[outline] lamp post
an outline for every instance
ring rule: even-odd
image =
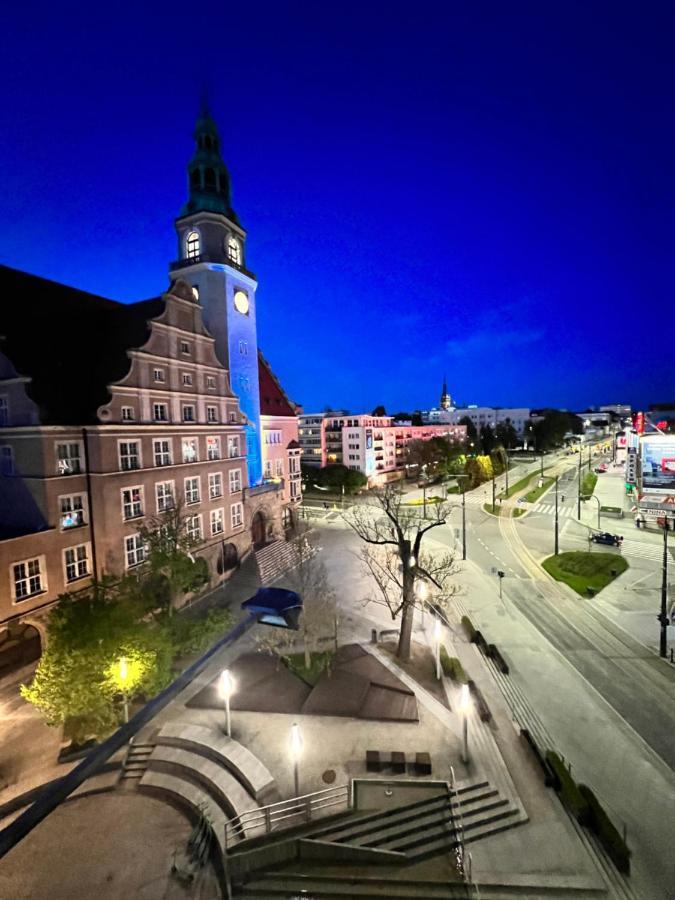
[[[601,527],[601,503],[598,497],[594,495],[589,495],[591,496],[584,499],[592,499],[596,501],[598,505],[598,531]]]
[[[582,469],[582,462],[581,449],[580,447],[579,456],[578,488],[577,513],[577,517],[580,521],[581,517],[581,491]]]
[[[225,704],[226,718],[226,732],[228,737],[231,738],[231,728],[230,699],[231,695],[234,691],[234,683],[230,672],[226,669],[221,672],[219,683],[219,693]]]
[[[124,722],[128,723],[129,719],[128,708],[128,701],[126,689],[126,684],[128,677],[128,669],[126,657],[122,656],[119,661],[119,681],[122,687],[123,710],[124,714]]]
[[[424,629],[426,598],[428,594],[428,588],[425,582],[421,580],[415,587],[415,592],[420,602],[420,606],[422,615],[422,626]]]
[[[540,459],[541,465],[541,474],[543,477],[544,471],[544,452],[542,449],[541,453],[541,457]]]
[[[496,499],[495,494],[496,496],[496,489],[494,471],[493,469],[492,488],[492,511],[494,515],[495,509]]]
[[[469,688],[467,684],[463,684],[461,690],[460,701],[459,706],[463,721],[463,735],[462,760],[466,765],[469,761],[468,744],[468,715],[471,707]]]
[[[509,498],[509,469],[508,450],[505,449],[505,481],[506,497]]]
[[[436,676],[437,680],[441,680],[440,653],[441,631],[441,623],[439,618],[436,618],[434,629]]]
[[[668,555],[668,533],[672,526],[675,531],[675,519],[671,520],[670,525],[667,517],[665,515],[663,528],[664,538],[662,569],[661,602],[661,607],[659,616],[657,617],[660,622],[660,635],[659,654],[664,659],[667,655],[667,629],[668,625],[667,610],[667,577]]]
[[[555,533],[554,554],[558,556],[559,550],[559,528],[558,499],[558,477],[556,474],[555,479]]]
[[[300,727],[296,722],[291,727],[290,745],[291,755],[293,763],[294,775],[294,783],[295,795],[297,798],[300,794],[299,779],[299,760],[302,750],[303,742]]]

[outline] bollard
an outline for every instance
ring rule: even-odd
[[[377,629],[373,628],[372,630],[371,628],[371,643],[376,645],[377,641]]]

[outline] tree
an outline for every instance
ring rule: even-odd
[[[459,420],[458,424],[466,427],[466,442],[467,446],[471,452],[480,453],[480,443],[476,427],[470,417],[464,416]]]
[[[351,494],[356,492],[367,484],[367,479],[365,475],[359,471],[350,469],[346,466],[336,463],[322,468],[317,471],[315,478],[315,484],[319,486],[326,487],[336,492],[340,492],[344,488],[345,493]]]
[[[488,454],[495,448],[496,442],[495,433],[490,425],[483,425],[480,430],[480,442],[483,453]]]
[[[412,413],[411,420],[411,426],[421,426],[424,424],[422,418],[421,413],[418,411]]]
[[[385,406],[381,405],[377,405],[373,410],[371,416],[382,417],[387,415],[386,411]]]
[[[428,532],[444,524],[450,507],[445,503],[431,506],[431,521],[422,517],[419,507],[406,507],[399,486],[390,484],[373,492],[370,501],[349,510],[344,516],[346,522],[366,545],[362,551],[362,559],[366,570],[372,577],[379,592],[379,600],[387,606],[394,621],[400,614],[401,622],[397,656],[402,659],[410,658],[414,610],[417,602],[416,583],[422,581],[437,587],[439,603],[445,603],[456,591],[450,580],[456,571],[452,554],[433,556],[423,549],[423,539]]]
[[[515,428],[508,417],[506,420],[498,423],[495,429],[495,436],[499,444],[507,450],[515,448],[518,443],[518,437]]]
[[[491,457],[483,455],[473,457],[469,457],[466,461],[465,472],[469,475],[471,487],[474,488],[487,481],[491,480],[495,474]]]
[[[159,607],[172,614],[178,600],[187,592],[196,590],[208,581],[208,566],[203,558],[195,559],[190,550],[199,542],[190,533],[188,526],[191,517],[183,514],[182,504],[178,503],[156,516],[147,518],[145,524],[138,529],[145,545],[145,569],[151,580],[157,587],[156,599]]]

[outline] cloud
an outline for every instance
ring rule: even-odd
[[[446,343],[446,353],[450,356],[463,357],[479,355],[511,347],[518,347],[538,342],[544,337],[544,332],[540,330],[503,330],[493,329],[477,331],[465,337],[451,340]]]

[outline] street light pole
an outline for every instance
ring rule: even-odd
[[[543,477],[544,471],[544,452],[542,449],[541,454],[541,461],[540,459],[541,465],[541,474]]]
[[[494,471],[493,469],[492,490],[492,511],[494,515],[495,510],[496,500],[496,487],[495,480]]]
[[[293,761],[294,775],[294,780],[295,796],[299,797],[300,793],[299,778],[299,759],[302,748],[302,738],[299,725],[295,722],[291,728],[291,753]]]
[[[558,477],[556,474],[555,481],[555,539],[554,552],[557,556],[559,552],[559,535],[558,524],[559,520],[558,515]]]
[[[231,738],[231,726],[230,703],[230,697],[234,689],[234,685],[231,674],[227,669],[221,672],[219,688],[221,696],[225,702],[226,720],[226,731],[228,738]]]
[[[509,493],[509,483],[508,479],[509,475],[508,452],[505,448],[505,477],[506,495],[508,499]]]
[[[578,485],[578,492],[577,513],[577,517],[580,521],[581,517],[581,490],[582,468],[582,458],[581,449],[580,447],[579,456],[579,462]]]
[[[466,561],[466,509],[465,494],[465,490],[463,490],[462,495],[462,559]]]
[[[664,536],[664,541],[662,571],[661,600],[661,605],[660,614],[658,618],[660,622],[660,642],[659,653],[662,658],[667,657],[667,629],[668,625],[667,612],[667,576],[668,554],[668,534],[670,527],[667,517],[664,516],[664,524],[663,528]],[[675,529],[675,518],[671,521]]]
[[[469,762],[468,745],[468,715],[470,707],[470,697],[468,684],[462,685],[460,701],[460,709],[463,719],[463,737],[462,760],[465,764]]]
[[[423,487],[423,516],[425,520],[427,517],[427,512],[426,489],[426,484],[424,484]]]
[[[441,626],[440,619],[436,618],[434,627],[435,649],[436,679],[440,681],[441,677],[440,656]]]

